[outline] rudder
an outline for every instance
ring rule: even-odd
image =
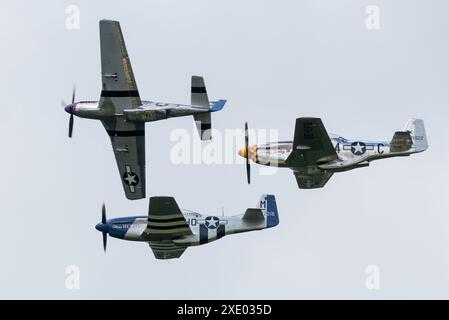
[[[259,201],[258,206],[266,217],[267,223],[267,228],[273,227],[278,225],[279,223],[279,219],[277,207],[276,200],[274,195],[262,195]]]
[[[413,142],[413,148],[414,146],[416,152],[420,152],[424,151],[428,148],[428,144],[425,130],[424,121],[421,119],[409,119],[406,124],[404,131],[409,131]]]

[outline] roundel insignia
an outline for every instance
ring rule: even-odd
[[[362,142],[353,142],[351,145],[351,152],[355,155],[359,155],[357,156],[363,155],[366,151],[366,144]]]
[[[219,224],[219,218],[214,216],[210,216],[205,218],[205,223],[206,227],[210,229],[214,229],[218,228]]]
[[[122,177],[126,185],[131,186],[136,186],[139,182],[139,177],[134,172],[128,171],[124,173]]]

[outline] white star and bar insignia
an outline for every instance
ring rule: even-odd
[[[130,189],[130,192],[134,193],[135,191],[135,186],[138,185],[139,181],[139,179],[138,175],[131,171],[131,167],[127,165],[126,167],[125,165],[125,172],[122,177],[126,185],[128,185]]]
[[[355,142],[353,142],[350,144],[343,145],[343,150],[351,150],[351,152],[355,155],[360,156],[364,154],[368,150],[374,150],[374,145],[367,145],[363,142],[357,141]]]

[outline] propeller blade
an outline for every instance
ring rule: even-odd
[[[76,89],[75,84],[73,85],[71,105],[66,105],[66,104],[63,100],[61,103],[65,108],[66,112],[69,112],[70,114],[69,122],[69,126],[68,135],[70,139],[72,137],[74,121],[74,113],[73,115],[74,110],[73,106],[75,102]]]
[[[247,183],[250,184],[250,174],[251,174],[249,158],[249,142],[248,125],[246,121],[245,124],[245,141],[246,159],[246,169],[247,179]]]
[[[74,122],[74,118],[73,113],[70,114],[69,123],[69,128],[68,135],[70,139],[72,136]]]
[[[104,252],[106,252],[107,244],[107,233],[105,232],[102,233],[103,237],[103,246]]]
[[[102,209],[102,218],[101,222],[104,224],[105,224],[107,220],[106,217],[106,212],[105,205],[103,202]]]
[[[101,222],[102,224],[106,224],[107,223],[106,210],[104,202],[102,205],[102,211]],[[102,234],[103,238],[103,246],[104,252],[106,252],[107,242],[107,232],[103,232]]]
[[[72,93],[72,104],[76,103],[75,102],[75,99],[76,87],[74,83]]]
[[[250,184],[250,177],[251,173],[250,164],[248,160],[247,159],[246,165],[247,181],[248,184]]]
[[[63,108],[67,106],[66,102],[63,100],[61,100],[61,105]]]

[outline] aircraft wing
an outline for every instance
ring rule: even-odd
[[[325,162],[338,159],[338,156],[330,139],[320,118],[296,118],[295,132],[293,144],[293,150],[286,162],[293,167],[313,166],[316,165],[318,161]]]
[[[151,248],[156,259],[169,259],[178,258],[183,254],[186,249],[186,247],[181,247],[177,246],[171,241],[150,241],[149,244],[150,248]]]
[[[116,114],[121,114],[124,109],[136,108],[142,104],[137,87],[130,61],[125,44],[119,21],[101,20],[100,25],[101,68],[102,70],[102,90],[99,108],[113,109]]]
[[[126,197],[131,200],[146,198],[145,184],[145,132],[143,123],[124,123],[112,121],[103,121],[103,124],[107,131],[110,137],[119,172]]]
[[[191,235],[193,234],[185,218],[173,197],[165,197],[157,196],[150,198],[148,220],[147,228],[144,232],[151,241],[163,240],[177,238],[186,235]]]
[[[124,122],[123,110],[135,108],[141,105],[141,101],[121,30],[119,21],[100,20],[101,61],[102,77],[102,89],[99,106],[109,111],[114,117],[102,121],[105,128],[110,138],[125,193],[128,199],[138,199],[145,198],[145,129],[143,123]]]
[[[307,189],[322,188],[328,181],[332,177],[333,173],[331,172],[319,171],[315,172],[299,171],[294,171],[294,174],[297,181],[298,187],[301,189]]]

